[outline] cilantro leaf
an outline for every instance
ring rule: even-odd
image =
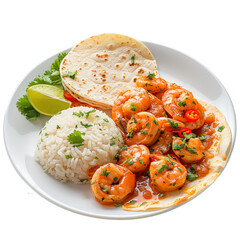
[[[148,76],[146,78],[152,79],[152,78],[156,76],[155,73],[151,73],[149,72]]]
[[[73,72],[68,72],[62,75],[62,77],[66,77],[67,76],[73,79],[75,79],[75,75],[77,74],[77,71]]]
[[[172,128],[175,129],[178,127],[178,123],[177,122],[175,123],[169,119],[168,120],[168,121]]]
[[[69,144],[73,144],[73,147],[78,147],[84,145],[84,143],[83,145],[84,139],[82,137],[82,133],[80,131],[74,130],[73,133],[72,133],[67,136],[68,140],[71,143]]]
[[[65,52],[60,54],[59,54],[57,58],[54,62],[53,64],[52,62],[51,69],[52,70],[58,71],[60,66],[61,62],[67,54]]]
[[[57,85],[61,85],[62,80],[59,71],[59,69],[61,62],[66,55],[66,53],[63,53],[59,54],[57,59],[52,64],[50,68],[50,70],[46,70],[42,76],[39,75],[32,80],[28,85],[28,88],[35,85],[40,84]],[[26,94],[19,98],[16,104],[17,107],[20,113],[26,117],[26,119],[31,121],[37,119],[40,115],[40,113],[34,109],[29,100]]]
[[[29,101],[29,100],[26,94],[24,95],[20,98],[18,100],[16,104],[17,107],[21,114],[25,116],[27,120],[32,121],[36,119],[40,116],[40,113],[38,112],[34,109]]]

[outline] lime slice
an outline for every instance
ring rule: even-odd
[[[70,107],[71,106],[71,102],[65,99],[63,95],[64,91],[61,89],[55,86],[43,84],[39,84],[31,87],[27,89],[27,95],[30,102],[35,109],[40,113],[44,115],[51,116],[52,116],[61,111]]]

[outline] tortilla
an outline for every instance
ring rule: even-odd
[[[187,201],[195,196],[206,188],[214,182],[221,172],[226,164],[227,157],[230,149],[231,143],[231,132],[227,122],[224,116],[218,108],[214,105],[209,103],[199,99],[199,103],[203,105],[206,109],[205,114],[211,113],[215,113],[215,122],[220,123],[216,128],[216,140],[208,150],[207,152],[211,151],[215,156],[209,160],[210,166],[210,170],[208,174],[203,178],[197,179],[192,182],[188,182],[179,190],[167,193],[166,197],[161,200],[148,200],[146,204],[142,205],[138,205],[129,203],[121,207],[125,210],[132,211],[137,211],[156,210],[163,209],[176,206],[176,205]],[[217,131],[218,127],[223,125],[226,128],[221,132]]]
[[[120,92],[124,90],[129,89],[135,86],[136,76],[143,75],[147,75],[154,72],[157,77],[158,75],[157,64],[150,50],[142,43],[130,37],[117,34],[103,34],[91,37],[81,42],[74,47],[72,49],[63,60],[60,67],[60,73],[62,78],[62,82],[65,88],[77,99],[82,102],[105,109],[109,109],[113,106],[114,98]],[[70,72],[74,73],[76,71],[74,79],[68,76],[62,76]]]

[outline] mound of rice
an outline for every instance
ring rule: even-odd
[[[45,171],[62,182],[73,182],[79,184],[88,182],[89,178],[87,174],[87,170],[98,165],[103,165],[110,162],[115,162],[114,156],[115,156],[123,145],[123,140],[120,132],[113,120],[101,111],[86,107],[74,107],[63,111],[50,119],[40,133],[35,154],[36,161],[40,163]]]

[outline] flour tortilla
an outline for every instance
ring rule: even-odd
[[[62,62],[60,68],[60,73],[62,77],[62,83],[67,90],[76,98],[80,101],[98,107],[105,109],[110,109],[113,104],[115,96],[120,92],[124,90],[129,89],[135,86],[136,76],[143,75],[147,75],[154,72],[157,77],[158,75],[157,64],[150,50],[142,43],[130,37],[117,34],[103,34],[91,37],[77,44],[67,55]],[[74,79],[67,76],[63,77],[65,73],[78,71]],[[131,61],[132,56],[134,56],[134,65]]]
[[[202,100],[198,100],[206,109],[206,114],[210,113],[214,113],[216,119],[215,121],[220,124],[216,128],[216,134],[218,139],[214,143],[208,151],[214,152],[214,158],[209,159],[210,167],[209,174],[204,177],[200,179],[197,179],[192,182],[187,182],[181,190],[177,190],[172,192],[169,192],[165,198],[161,200],[152,200],[141,206],[136,206],[136,204],[128,204],[122,207],[124,210],[133,211],[146,211],[163,209],[176,206],[176,205],[184,202],[192,198],[214,182],[223,169],[226,163],[227,157],[230,149],[231,143],[231,132],[227,122],[224,116],[217,107],[212,104],[206,102]],[[224,125],[225,129],[221,132],[217,131],[218,127]]]

